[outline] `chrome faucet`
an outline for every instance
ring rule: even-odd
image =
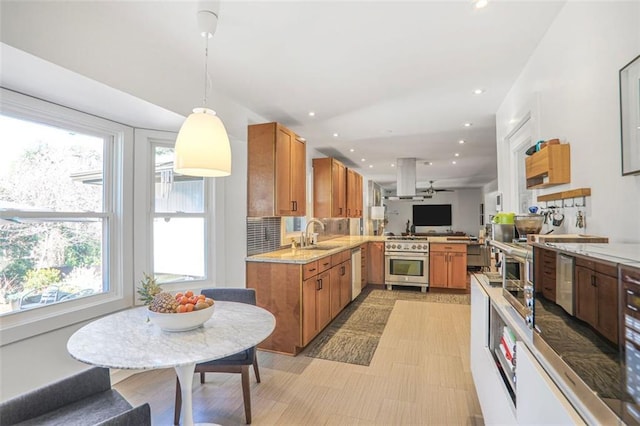
[[[314,223],[318,224],[320,225],[322,230],[326,229],[324,225],[320,220],[313,218],[307,222],[305,230],[303,237],[302,245],[305,246],[311,245],[311,239],[309,236],[309,226]]]

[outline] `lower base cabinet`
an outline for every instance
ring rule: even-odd
[[[471,316],[470,361],[472,375],[482,411],[484,424],[568,425],[585,425],[584,421],[543,368],[523,341],[517,339],[515,353],[517,358],[516,371],[515,405],[511,398],[489,347],[490,328],[496,326],[491,323],[492,311],[497,309],[476,277],[471,277]],[[509,317],[505,314],[503,319]],[[510,326],[514,330],[518,328]]]
[[[246,262],[246,272],[247,288],[255,288],[257,305],[270,311],[276,317],[276,326],[274,332],[257,347],[262,349],[286,354],[295,355],[320,333],[351,301],[352,280],[351,267],[351,250],[344,251],[306,264],[259,262]]]
[[[444,288],[467,289],[467,269],[466,244],[430,243],[429,256],[429,286],[436,288]]]

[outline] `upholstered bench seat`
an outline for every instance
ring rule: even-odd
[[[110,387],[109,369],[95,367],[35,390],[0,403],[0,424],[4,426],[13,425],[47,425],[84,426],[91,425],[126,426],[151,425],[149,404],[146,404],[134,408],[115,390]]]

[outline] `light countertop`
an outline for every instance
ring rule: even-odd
[[[329,249],[302,249],[298,247],[295,252],[289,247],[274,251],[251,256],[245,258],[246,261],[255,262],[263,262],[284,263],[305,264],[330,255],[336,254],[344,250],[354,248],[364,243],[371,242],[385,242],[388,238],[385,236],[365,236],[349,235],[318,242],[318,247],[332,247]],[[451,237],[441,236],[441,237],[428,237],[429,243],[466,244],[479,244],[459,237]]]
[[[640,244],[632,243],[625,244],[623,243],[595,243],[591,244],[569,243],[565,244],[559,243],[552,243],[540,244],[535,244],[544,248],[550,248],[565,252],[607,261],[615,263],[621,263],[625,264],[637,262],[640,262]]]
[[[319,242],[317,247],[332,247],[329,249],[305,249],[297,248],[295,251],[289,247],[275,251],[260,254],[247,257],[245,261],[256,262],[289,263],[300,264],[304,264],[353,248],[370,241],[378,241],[383,242],[387,239],[383,236],[343,236],[328,240]]]

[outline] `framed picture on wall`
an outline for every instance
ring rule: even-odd
[[[640,55],[621,69],[619,73],[620,95],[621,135],[622,175],[629,175],[640,174]]]

